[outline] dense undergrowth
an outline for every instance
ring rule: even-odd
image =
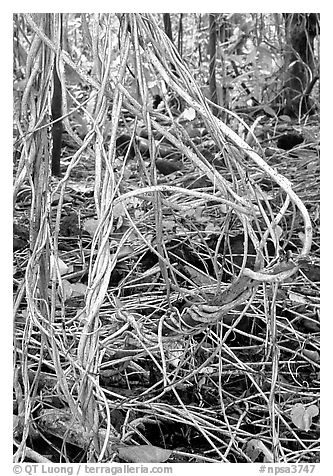
[[[14,264],[14,383],[15,461],[78,462],[82,461],[189,462],[265,462],[312,463],[319,461],[319,176],[318,125],[316,115],[298,122],[282,116],[224,115],[224,120],[215,118],[188,70],[183,66],[160,31],[139,16],[132,16],[131,30],[123,26],[121,64],[108,86],[79,71],[96,95],[93,109],[80,108],[81,119],[71,117],[62,140],[61,177],[50,177],[49,139],[46,129],[48,84],[46,78],[37,95],[25,93],[20,119],[16,117]],[[141,87],[141,103],[126,90],[126,64],[129,60],[130,34],[138,29],[152,48],[144,50],[145,60],[167,84],[175,103],[154,110],[144,77]],[[287,132],[301,134],[303,141],[290,150],[278,149],[276,139]],[[248,140],[248,130],[235,134],[241,121],[251,125],[256,141]],[[136,42],[136,75],[142,72],[143,53]],[[84,102],[89,98],[89,90],[80,97],[76,85],[70,91]],[[166,58],[180,74],[175,75],[160,58]],[[48,41],[42,37],[47,62]],[[60,56],[62,62],[72,64],[66,55]],[[79,135],[83,123],[88,129]],[[170,162],[178,165],[170,172]]]

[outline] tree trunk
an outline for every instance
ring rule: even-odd
[[[61,175],[60,163],[62,140],[62,122],[60,119],[62,115],[62,88],[60,79],[58,74],[57,67],[57,57],[54,61],[53,78],[53,95],[51,105],[52,121],[57,121],[52,126],[52,166],[51,164],[52,171],[52,175],[57,176]],[[62,48],[62,26],[63,16],[61,13],[60,22],[60,37],[61,35],[60,45]]]
[[[173,43],[172,30],[172,26],[171,22],[170,15],[169,13],[163,13],[163,17],[164,29],[166,34]]]
[[[314,69],[314,39],[318,33],[318,18],[317,14],[306,14],[302,13],[298,14],[288,13],[283,15],[285,20],[287,50],[285,56],[285,66],[286,74],[284,86],[284,93],[283,102],[284,106],[283,113],[296,117],[310,112],[313,106],[309,96],[316,77]]]

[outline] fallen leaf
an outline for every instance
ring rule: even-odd
[[[279,118],[281,122],[291,122],[291,117],[287,115],[280,115]]]
[[[141,445],[137,446],[132,444],[131,446],[121,447],[117,450],[120,458],[126,462],[137,463],[162,463],[168,460],[173,451],[161,448],[151,445]]]
[[[246,453],[254,463],[256,460],[261,453],[264,455],[264,462],[268,463],[272,463],[273,461],[273,456],[272,454],[261,440],[257,439],[251,439],[247,444],[246,449]]]
[[[307,300],[308,299],[304,296],[294,292],[290,291],[288,294],[288,296],[290,300],[299,304],[305,304],[303,305],[310,304],[311,304],[311,301]]]
[[[54,256],[52,254],[50,257],[50,273],[52,277],[55,270],[59,270],[61,276],[62,276],[68,273],[69,269],[67,265],[59,258],[56,261]]]
[[[314,351],[306,349],[303,349],[302,352],[303,355],[309,359],[316,363],[319,363],[320,361],[320,355],[318,351]]]
[[[133,247],[132,247],[128,245],[125,245],[121,247],[121,249],[116,253],[111,253],[111,257],[113,258],[117,253],[117,260],[130,256],[134,251]]]
[[[63,298],[65,302],[66,301],[72,298],[77,297],[84,296],[87,290],[87,286],[82,283],[77,283],[71,284],[68,280],[64,279],[62,281]]]
[[[293,407],[291,413],[292,422],[301,430],[308,432],[312,424],[312,418],[319,414],[319,408],[315,405],[311,405],[307,407],[300,403],[296,403]]]
[[[99,223],[99,221],[95,219],[91,218],[84,221],[82,229],[87,232],[92,237],[93,237],[95,233]]]
[[[84,296],[85,295],[87,290],[87,286],[85,284],[81,283],[75,283],[71,285],[73,294],[71,295],[74,297]]]
[[[264,112],[272,117],[276,117],[276,113],[275,113],[274,109],[273,109],[270,107],[266,105],[263,108]]]
[[[190,121],[194,120],[196,116],[196,112],[194,108],[190,107],[190,108],[185,109],[179,117],[180,120],[186,120]]]
[[[62,296],[64,301],[71,299],[73,293],[71,284],[68,280],[64,279],[63,281],[62,279]],[[59,290],[59,295],[60,293],[60,288]]]

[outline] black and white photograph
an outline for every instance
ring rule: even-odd
[[[13,277],[13,337],[12,386],[14,474],[86,474],[158,473],[180,475],[205,463],[214,474],[232,474],[237,465],[250,474],[317,474],[320,454],[320,13],[251,13],[251,3],[247,13],[101,13],[12,13],[12,115],[8,119],[12,128]],[[219,6],[219,10],[234,10],[231,3]],[[110,6],[122,10],[122,4]]]

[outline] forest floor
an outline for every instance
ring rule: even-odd
[[[195,314],[186,314],[193,304],[211,304],[209,297],[227,289],[242,265],[244,254],[244,230],[228,222],[228,237],[219,242],[221,231],[226,229],[225,211],[220,203],[202,200],[195,192],[213,193],[213,185],[203,179],[195,184],[199,174],[186,161],[181,169],[169,175],[157,173],[158,184],[190,189],[188,194],[174,193],[157,198],[141,200],[133,196],[113,209],[113,227],[109,241],[112,269],[104,300],[99,310],[98,349],[99,366],[92,391],[98,403],[101,434],[110,438],[104,461],[177,462],[265,462],[314,463],[319,461],[319,255],[319,174],[318,125],[310,122],[299,130],[305,138],[304,142],[287,151],[271,147],[266,161],[289,180],[308,211],[313,228],[313,240],[309,262],[299,272],[280,284],[260,284],[247,299],[217,318],[196,319]],[[33,388],[31,416],[33,422],[28,441],[30,448],[51,461],[85,462],[87,443],[83,434],[68,432],[69,408],[63,392],[59,388],[55,364],[37,326],[32,324],[27,339],[28,300],[23,291],[29,256],[27,237],[31,191],[28,185],[19,191],[14,218],[14,292],[17,305],[15,320],[15,339],[18,362],[25,344],[27,366],[15,380],[14,413],[17,419],[16,433],[19,440],[23,431],[22,412],[25,407],[22,389]],[[84,321],[82,316],[89,279],[90,259],[98,254],[94,236],[98,226],[94,201],[95,164],[86,158],[74,169],[67,183],[61,214],[59,241],[59,257],[64,266],[53,326],[54,338],[59,346],[59,362],[68,379],[67,386],[74,400],[78,399],[75,363]],[[281,252],[288,253],[288,260],[302,251],[303,224],[291,205],[283,220],[284,239]],[[120,192],[124,194],[143,186],[145,175],[142,168],[146,162],[132,158],[125,163],[120,156],[118,172],[122,174]],[[271,182],[263,179],[260,184],[271,207],[282,204],[280,190]],[[58,200],[54,197],[50,220],[56,220]],[[250,265],[254,250],[249,246],[246,264]],[[129,446],[132,456],[119,448],[123,445]],[[63,157],[72,155],[69,150],[64,150]],[[158,219],[162,227],[158,233],[156,227]],[[153,200],[160,200],[157,208]]]

